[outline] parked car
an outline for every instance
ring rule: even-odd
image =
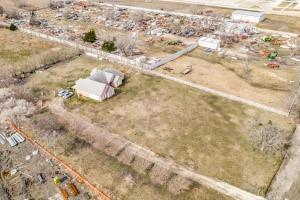
[[[69,93],[65,93],[63,96],[64,99],[68,99],[73,96],[73,92],[67,92]]]
[[[72,92],[68,90],[64,89],[62,91],[61,89],[58,93],[58,96],[64,98],[64,99],[68,99],[73,96],[73,92]]]
[[[58,93],[59,98],[60,97],[64,97],[63,96],[70,91],[66,90],[60,90]]]

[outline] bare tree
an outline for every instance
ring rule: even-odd
[[[0,89],[0,102],[2,102],[0,105],[0,124],[2,124],[3,125],[7,123],[4,121],[8,118],[12,119],[16,121],[18,119],[23,119],[23,117],[32,114],[34,110],[34,108],[33,104],[23,99],[16,99],[12,90],[7,88],[4,88]]]
[[[18,10],[14,7],[8,7],[4,9],[6,14],[7,14],[8,19],[9,18],[16,19],[20,19],[21,17],[21,16]]]
[[[257,124],[253,123],[251,124],[250,133],[250,137],[254,143],[257,148],[264,152],[268,153],[272,153],[279,152],[283,153],[285,149],[289,146],[290,142],[290,138],[286,132],[274,126],[270,120],[269,123],[265,124],[261,124],[261,123]]]
[[[287,43],[290,48],[291,52],[291,56],[295,56],[298,55],[298,54],[300,50],[300,38],[298,37],[292,37],[294,38],[290,38]]]
[[[133,55],[134,49],[136,48],[136,44],[138,36],[137,33],[136,33],[131,36],[127,36],[121,37],[118,38],[116,44],[118,48],[121,52],[127,56],[132,55]]]
[[[184,23],[183,19],[174,19],[172,23],[171,24],[171,30],[173,34],[179,34],[181,32],[182,28],[182,26]]]
[[[296,121],[299,122],[300,120],[300,86],[300,75],[298,75],[297,78],[298,81],[294,84],[292,86],[290,90],[290,98],[288,98],[287,102],[289,115],[293,116]]]
[[[37,16],[35,12],[33,10],[31,13],[29,24],[32,26],[40,26],[41,24],[41,23],[37,18]]]
[[[35,124],[37,129],[45,131],[49,133],[55,132],[59,132],[65,129],[65,124],[60,121],[57,117],[51,114],[49,114],[47,115],[41,116],[36,119]]]
[[[0,15],[4,14],[4,9],[1,5],[0,8]]]
[[[144,16],[144,13],[141,11],[135,11],[131,13],[131,20],[132,18],[135,23],[136,24],[140,23],[142,20]]]
[[[246,80],[247,80],[251,79],[251,75],[252,69],[250,66],[248,58],[246,58],[243,60],[242,67],[243,75]]]
[[[114,7],[110,7],[112,8],[108,8],[104,10],[102,16],[103,14],[103,18],[105,18],[107,20],[113,20],[114,18]]]

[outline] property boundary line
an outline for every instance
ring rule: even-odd
[[[178,83],[186,85],[207,93],[218,96],[237,102],[251,106],[263,110],[284,116],[288,117],[289,113],[285,111],[250,100],[237,96],[224,92],[220,91],[198,84],[197,84],[181,79],[167,75],[151,70],[151,65],[145,64],[140,67],[135,60],[133,60],[105,52],[72,42],[67,40],[63,40],[52,36],[28,29],[23,28],[19,28],[20,31],[28,34],[62,44],[75,48],[83,50],[85,54],[91,57],[98,59],[103,58],[115,63],[121,64],[149,74],[177,82]]]
[[[99,189],[94,185],[91,183],[84,177],[75,170],[69,165],[67,164],[62,160],[56,156],[40,143],[33,139],[29,136],[16,125],[11,119],[8,119],[6,120],[13,129],[20,134],[29,141],[32,145],[36,147],[43,152],[49,157],[54,160],[61,165],[68,171],[83,182],[99,196],[104,200],[112,200],[107,194],[100,189]]]
[[[64,120],[71,126],[73,126],[80,122],[82,127],[82,131],[85,134],[78,134],[78,137],[86,141],[90,139],[99,141],[103,144],[97,144],[93,142],[94,147],[112,157],[118,160],[127,166],[132,167],[131,163],[122,162],[119,157],[124,151],[128,155],[132,155],[134,160],[145,160],[157,167],[161,170],[165,170],[171,173],[187,179],[225,195],[237,200],[266,200],[264,197],[254,194],[230,184],[212,177],[203,175],[197,172],[193,169],[183,165],[178,164],[176,161],[161,156],[149,149],[132,142],[117,134],[106,131],[85,120],[79,115],[70,111],[65,110],[61,99],[56,99],[48,106],[51,112]],[[147,173],[151,174],[152,166],[147,171]],[[118,150],[109,150],[114,147]]]

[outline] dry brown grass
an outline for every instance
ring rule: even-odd
[[[199,48],[175,61],[169,63],[162,67],[157,69],[160,72],[165,73],[196,83],[218,90],[258,102],[264,104],[279,108],[286,111],[288,102],[287,101],[290,89],[297,77],[298,71],[296,66],[283,67],[277,70],[271,69],[264,66],[264,60],[250,60],[249,63],[251,70],[249,80],[244,77],[243,65],[242,61],[230,60],[230,58],[221,58],[215,55],[207,55]],[[181,72],[189,65],[192,65],[193,69],[189,75],[182,76]],[[168,67],[173,69],[170,73],[162,68]]]
[[[255,119],[259,122],[267,122],[272,119],[273,124],[286,130],[290,135],[294,124],[286,118],[228,101],[218,97],[206,94],[170,81],[138,74],[116,65],[112,66],[126,73],[127,79],[125,85],[117,90],[117,95],[111,99],[100,103],[85,99],[74,98],[67,102],[68,107],[92,120],[96,125],[111,132],[119,134],[133,142],[146,147],[165,157],[170,157],[182,164],[193,168],[205,175],[218,178],[254,193],[264,193],[270,181],[280,164],[282,158],[281,154],[269,155],[255,149],[245,127],[250,119]],[[103,64],[85,57],[81,57],[66,64],[61,64],[39,75],[34,75],[26,85],[38,97],[42,91],[50,101],[60,88],[71,87],[78,78],[87,76],[92,68],[111,66],[108,62]],[[136,169],[145,172],[152,165],[140,161]],[[125,157],[123,162],[130,162],[131,158]],[[137,160],[132,163],[134,167]]]
[[[80,139],[76,138],[72,132],[66,132],[52,137],[50,142],[46,137],[41,137],[39,133],[37,137],[35,132],[30,133],[41,142],[45,144],[57,155],[67,163],[74,167],[74,169],[81,173],[100,188],[101,188],[115,199],[134,200],[151,200],[155,199],[164,200],[175,200],[173,199],[184,200],[188,199],[191,200],[210,200],[214,199],[223,200],[232,200],[232,199],[224,196],[212,190],[196,185],[190,185],[185,180],[173,179],[178,183],[182,183],[187,190],[183,190],[182,194],[175,195],[167,191],[166,187],[160,187],[151,183],[148,176],[138,174],[128,167],[122,164],[113,158],[106,155],[100,152]],[[37,118],[42,117],[41,115],[51,115],[47,112],[34,117]]]
[[[258,24],[258,27],[266,29],[270,29],[280,31],[289,32],[293,32],[299,34],[300,30],[300,17],[296,17],[277,15],[267,15],[267,16],[266,20],[261,23]]]
[[[79,52],[75,50],[61,46],[56,46],[55,44],[30,36],[17,31],[15,32],[5,29],[0,29],[0,43],[4,44],[0,50],[1,79],[8,80],[12,78],[16,78],[23,73],[34,73],[36,69],[48,67],[52,64],[57,62],[66,60],[78,55]]]
[[[28,8],[44,8],[49,6],[50,0],[0,0],[0,5],[4,5],[2,6],[6,8],[9,7]]]

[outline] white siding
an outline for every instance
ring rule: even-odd
[[[235,21],[242,21],[247,22],[258,23],[264,20],[265,18],[265,14],[261,12],[242,11],[236,11],[232,13],[232,19]]]
[[[201,37],[198,42],[199,46],[206,48],[207,48],[211,49],[216,50],[220,48],[220,40],[215,39],[206,37]]]

